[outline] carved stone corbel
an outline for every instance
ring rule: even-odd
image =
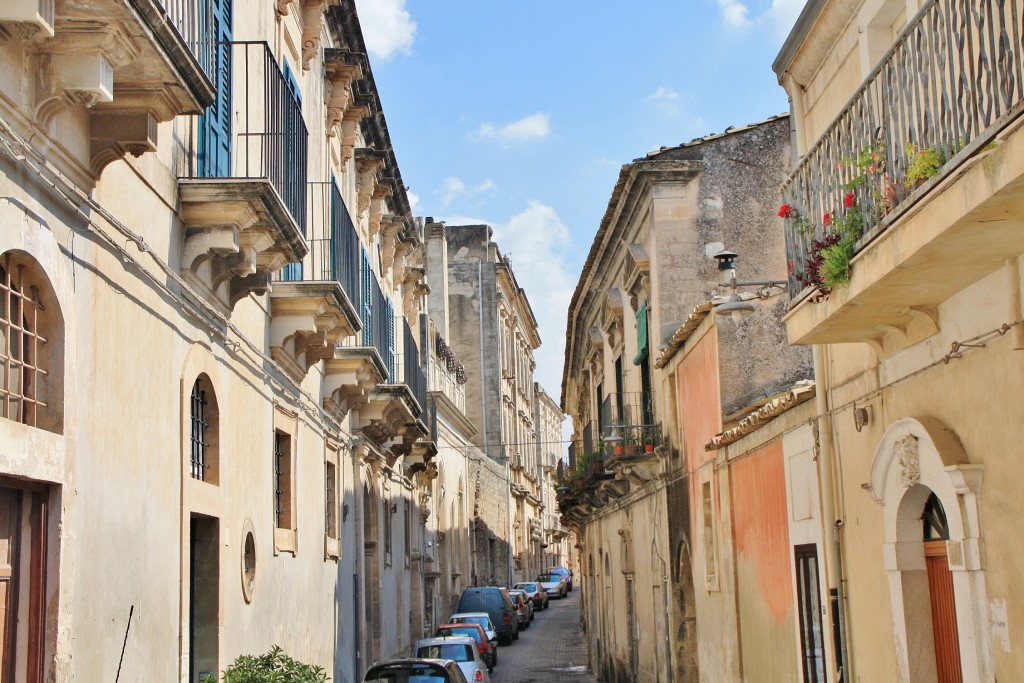
[[[360,148],[355,151],[357,178],[357,216],[361,217],[368,213],[378,186],[378,173],[385,165],[385,156],[383,152],[367,148]]]
[[[362,69],[356,64],[352,64],[342,61],[336,50],[325,51],[326,90],[328,95],[325,99],[327,115],[326,128],[328,137],[336,137],[341,127],[342,122],[354,100],[353,83],[362,78]]]
[[[381,221],[384,214],[385,204],[385,200],[392,194],[394,186],[394,178],[382,178],[374,189],[370,199],[368,225],[369,227],[369,240],[372,241],[381,228]]]
[[[368,106],[359,104],[358,99],[355,104],[349,106],[344,113],[341,123],[341,164],[343,168],[354,157],[361,123],[364,118],[368,116],[370,111]]]

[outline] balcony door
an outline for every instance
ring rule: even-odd
[[[232,0],[205,0],[212,3],[212,25],[205,35],[214,42],[214,74],[216,89],[216,100],[199,117],[198,177],[230,178],[231,166],[231,79]]]

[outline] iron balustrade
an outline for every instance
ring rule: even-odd
[[[340,345],[345,346],[359,345],[375,348],[380,356],[387,372],[386,384],[395,374],[395,326],[392,303],[384,296],[376,275],[372,270],[367,260],[363,260],[361,271],[360,313],[363,326],[361,332]]]
[[[214,26],[213,4],[212,0],[159,0],[167,15],[167,23],[174,27],[196,59],[203,71],[211,80],[215,82],[214,55],[215,39],[211,38],[213,34],[210,27]]]
[[[583,452],[586,454],[595,453],[595,425],[589,421],[583,431]]]
[[[420,356],[413,334],[406,318],[401,318],[402,334],[402,351],[395,355],[394,371],[388,384],[399,385],[405,385],[419,404],[421,414],[426,407],[427,385],[426,377],[420,364]]]
[[[216,43],[219,100],[209,111],[224,107],[231,116],[217,115],[225,128],[230,127],[225,153],[230,155],[230,165],[199,158],[195,177],[227,177],[241,179],[267,179],[276,191],[304,237],[306,228],[308,133],[297,96],[286,79],[267,43],[260,41],[233,41]],[[200,139],[200,154],[214,155]],[[201,136],[215,137],[219,131],[202,129]],[[224,96],[226,88],[230,98]]]
[[[435,352],[428,355],[429,379],[429,387],[431,391],[438,391],[444,394],[461,412],[465,413],[466,405],[466,398],[465,385],[458,382],[456,373],[448,370],[446,361],[438,357]]]
[[[790,295],[795,300],[805,286],[801,281],[813,240],[825,235],[824,214],[844,213],[844,194],[852,192],[864,223],[857,249],[862,249],[926,192],[904,182],[912,164],[911,156],[926,152],[942,162],[941,176],[983,148],[1024,109],[1024,67],[1022,39],[1024,0],[929,0],[905,27],[893,46],[818,141],[803,158],[783,186],[783,202],[798,212],[785,222]]]
[[[339,282],[349,301],[356,305],[360,300],[360,242],[353,222],[335,182],[309,182],[308,187],[307,216],[309,220],[309,231],[308,236],[309,254],[305,262],[288,265],[273,277],[277,280],[290,281],[302,281]]]

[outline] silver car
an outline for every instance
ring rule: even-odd
[[[537,581],[548,595],[553,598],[562,598],[566,596],[567,592],[567,586],[563,578],[557,574],[542,574],[537,577]]]
[[[449,636],[428,638],[417,641],[415,648],[415,654],[416,658],[450,660],[455,662],[469,683],[490,683],[487,667],[481,658],[476,642],[471,637],[463,636]]]

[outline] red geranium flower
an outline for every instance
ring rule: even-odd
[[[796,215],[796,211],[791,205],[787,204],[783,204],[779,209],[778,216],[785,219]]]
[[[832,216],[830,213],[826,213],[823,217],[823,225],[827,227],[832,225]]]
[[[854,192],[850,192],[844,196],[844,200],[845,208],[849,209],[853,208],[856,204],[856,196]]]

